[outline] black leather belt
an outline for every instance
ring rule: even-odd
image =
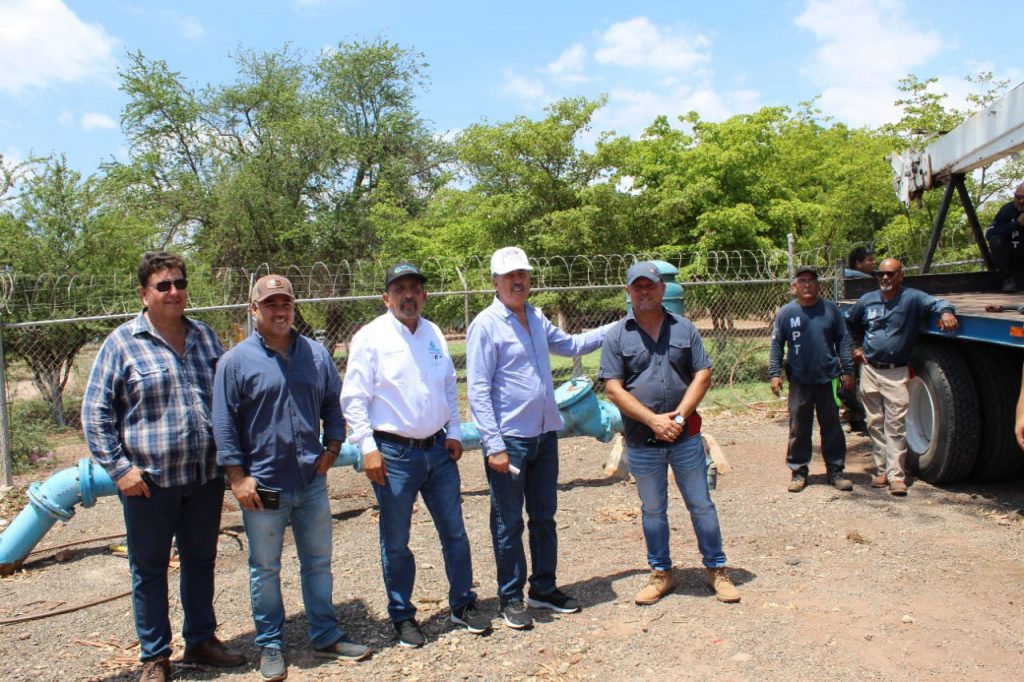
[[[410,438],[399,435],[381,431],[374,430],[373,434],[376,440],[384,440],[405,446],[420,449],[427,449],[433,446],[436,442],[444,440],[446,433],[443,428],[431,436],[425,438],[419,439]]]
[[[899,363],[887,363],[875,362],[869,359],[868,358],[867,364],[876,369],[881,369],[881,370],[898,368],[907,367],[907,362]]]

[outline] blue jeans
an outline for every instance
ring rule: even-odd
[[[411,599],[416,572],[414,555],[409,548],[411,516],[416,496],[420,494],[432,518],[440,540],[449,587],[448,604],[454,610],[476,600],[476,595],[472,590],[472,566],[469,540],[465,530],[461,500],[461,479],[457,463],[452,461],[442,440],[426,450],[387,441],[380,441],[379,446],[386,463],[387,471],[384,485],[372,484],[380,508],[379,527],[382,571],[389,602],[388,607],[389,616],[394,623],[414,618],[417,611]]]
[[[171,654],[172,633],[169,620],[168,591],[168,567],[172,541],[176,542],[180,565],[179,590],[184,617],[182,633],[188,647],[214,636],[217,624],[213,606],[214,570],[224,491],[224,479],[216,478],[202,485],[194,484],[160,488],[147,479],[151,494],[150,498],[121,496],[132,580],[132,598],[136,629],[140,644],[140,658],[143,662]]]
[[[667,471],[670,465],[688,510],[704,565],[710,568],[725,566],[726,562],[717,512],[708,488],[704,450],[701,437],[697,433],[667,447],[640,446],[628,445],[629,469],[635,478],[642,508],[642,523],[647,549],[649,566],[657,570],[669,570],[672,565],[670,554],[670,534],[668,518]]]
[[[325,475],[316,475],[306,488],[294,491],[281,491],[279,509],[243,510],[243,521],[249,544],[250,592],[256,632],[255,642],[257,646],[283,648],[283,627],[285,615],[280,585],[281,556],[285,529],[290,521],[300,564],[301,591],[309,627],[309,636],[315,649],[330,646],[343,636],[333,604],[333,581],[331,565],[332,545],[332,522]]]
[[[524,501],[528,518],[528,527],[532,572],[529,577],[531,591],[545,595],[556,589],[557,554],[558,550],[555,516],[557,508],[557,486],[559,467],[557,434],[549,431],[536,437],[526,438],[503,436],[510,464],[520,470],[519,474],[500,474],[484,464],[491,492],[490,526],[497,570],[498,596],[502,603],[523,599],[523,592],[527,579],[526,558],[522,539]]]

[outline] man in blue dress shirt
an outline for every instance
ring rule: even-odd
[[[251,311],[256,327],[252,335],[226,353],[217,366],[214,391],[214,433],[218,447],[217,460],[225,469],[233,493],[240,506],[249,546],[250,586],[257,645],[261,648],[260,675],[266,681],[286,679],[287,671],[283,654],[285,612],[279,583],[284,530],[290,522],[300,563],[303,600],[315,657],[360,660],[371,654],[366,646],[348,640],[341,630],[333,603],[332,548],[332,523],[326,475],[340,451],[346,430],[339,403],[340,379],[330,353],[320,343],[294,332],[295,298],[291,281],[279,275],[267,275],[256,281],[251,294]]]
[[[853,352],[854,360],[863,364],[860,387],[860,396],[866,410],[868,427],[877,474],[872,480],[872,487],[883,488],[887,486],[891,495],[906,496],[905,465],[907,451],[905,420],[909,407],[909,359],[920,330],[922,321],[929,314],[939,314],[938,329],[953,333],[959,325],[953,304],[915,289],[903,287],[902,263],[889,257],[881,262],[876,272],[880,288],[864,295],[844,313],[851,332],[864,341]]]
[[[527,578],[526,558],[522,540],[524,502],[528,519],[532,571],[529,576],[529,605],[567,614],[580,609],[578,601],[556,587],[557,539],[555,516],[557,506],[558,454],[557,431],[564,426],[555,401],[549,353],[570,357],[589,353],[599,348],[608,325],[584,334],[569,335],[554,325],[541,312],[528,303],[531,266],[524,251],[516,246],[496,250],[491,259],[492,282],[496,292],[494,302],[474,319],[467,332],[467,371],[468,397],[486,459],[485,468],[491,492],[491,533],[497,567],[499,609],[507,625],[516,630],[530,627],[533,623],[522,598]]]

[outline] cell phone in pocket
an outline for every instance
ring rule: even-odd
[[[261,486],[257,486],[256,491],[260,499],[264,509],[278,509],[280,505],[280,491]]]

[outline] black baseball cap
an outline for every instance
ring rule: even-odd
[[[387,270],[384,285],[386,291],[392,282],[403,277],[410,276],[418,278],[421,283],[425,282],[427,278],[420,271],[415,265],[407,262],[403,262],[393,266]]]
[[[799,277],[801,274],[806,273],[812,274],[818,280],[819,274],[817,267],[809,265],[802,265],[797,267],[796,272],[795,270],[794,278]]]

